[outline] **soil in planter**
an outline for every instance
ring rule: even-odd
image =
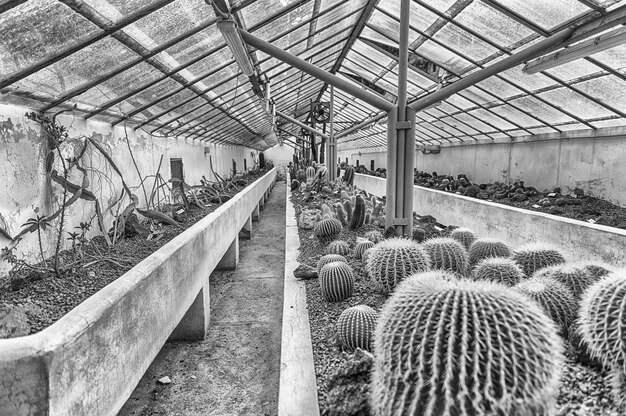
[[[205,216],[217,209],[222,204],[212,204],[203,210],[194,205],[176,218],[183,228],[163,225],[164,234],[158,239],[147,240],[148,233],[143,231],[131,238],[124,238],[108,249],[103,237],[96,237],[90,241],[86,250],[89,255],[98,251],[104,253],[112,261],[102,261],[89,267],[76,269],[59,278],[52,273],[44,273],[32,272],[25,268],[12,278],[12,282],[0,288],[0,338],[12,338],[36,333],[49,326],[98,291],[118,278],[144,259]],[[252,172],[245,177],[249,185],[267,172]],[[65,250],[60,255],[67,257],[71,254]],[[29,238],[38,238],[34,234]]]
[[[306,290],[318,392],[319,403],[322,416],[365,416],[370,415],[364,400],[357,400],[347,395],[345,400],[355,404],[350,411],[346,411],[345,406],[340,410],[332,406],[329,388],[337,371],[349,361],[351,356],[342,351],[335,337],[335,324],[342,311],[351,306],[362,304],[367,305],[379,311],[388,297],[376,291],[366,276],[361,261],[356,259],[350,253],[346,257],[354,272],[355,282],[354,295],[348,299],[340,302],[328,302],[323,300],[317,279],[305,280]],[[566,363],[562,377],[556,415],[561,416],[616,416],[621,415],[613,403],[607,374],[577,361],[575,353],[567,341],[564,341],[566,348]],[[299,227],[300,249],[299,260],[301,264],[316,266],[318,259],[325,254],[326,244],[322,244],[313,236],[313,230],[305,230]],[[317,208],[329,195],[319,194],[305,203],[305,194],[293,190],[292,198],[298,218],[301,211],[308,208]],[[353,251],[357,237],[363,237],[367,231],[374,229],[384,230],[370,225],[367,225],[356,231],[344,227],[337,239],[348,241]],[[347,389],[344,391],[367,391],[367,387],[363,387],[363,377],[354,377],[360,381],[360,388]]]

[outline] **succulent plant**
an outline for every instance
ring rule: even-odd
[[[342,226],[346,226],[348,225],[346,213],[341,203],[339,203],[339,202],[335,204],[335,208],[336,218],[341,222]]]
[[[372,248],[374,245],[374,243],[368,240],[366,241],[362,241],[356,244],[354,251],[354,257],[358,259],[361,259],[364,252],[368,249]]]
[[[322,296],[326,301],[333,302],[344,300],[352,296],[354,289],[354,279],[351,267],[347,263],[340,261],[339,261],[326,264],[321,268],[318,281],[319,280]]]
[[[306,173],[304,169],[301,169],[297,171],[296,175],[296,179],[301,182],[306,182]]]
[[[314,234],[320,242],[326,242],[334,239],[341,233],[342,227],[341,222],[334,218],[327,218],[319,221],[314,227]]]
[[[375,415],[418,415],[422,416],[455,415],[487,416],[500,415],[514,416],[547,415],[552,409],[559,390],[558,385],[563,365],[563,348],[553,323],[535,303],[498,284],[454,279],[448,272],[433,271],[414,275],[400,283],[381,311],[376,325],[374,347],[375,359],[370,388],[370,404]]]
[[[350,224],[352,220],[353,209],[353,205],[350,199],[348,199],[344,201],[343,206],[347,215],[347,223]]]
[[[400,238],[391,238],[382,241],[374,246],[371,253],[367,258],[366,269],[368,275],[374,282],[378,289],[386,293],[391,292],[398,282],[417,272],[428,270],[430,267],[430,260],[425,250],[417,243],[411,240]]]
[[[314,167],[310,166],[306,168],[306,180],[307,182],[311,182],[314,180],[316,172],[316,170]]]
[[[573,293],[564,285],[549,277],[540,276],[526,279],[513,287],[513,289],[527,296],[537,302],[562,330],[563,334],[567,334],[568,329],[570,325],[576,317],[577,303]]]
[[[348,243],[342,240],[336,240],[331,242],[330,242],[326,249],[326,253],[329,254],[338,254],[344,256],[350,253],[350,247]]]
[[[580,267],[594,279],[599,280],[609,274],[614,270],[609,266],[603,265],[595,263],[584,263],[582,264],[577,264],[576,267]]]
[[[318,278],[321,272],[321,268],[325,265],[332,262],[343,262],[348,263],[347,260],[344,256],[337,254],[329,254],[322,256],[318,261],[317,268],[318,276]]]
[[[464,276],[467,271],[469,261],[467,252],[464,246],[455,239],[442,237],[426,240],[422,245],[429,256],[432,269],[447,270]]]
[[[345,191],[343,189],[340,193],[340,196],[341,200],[349,200],[350,198],[349,194]]]
[[[365,265],[367,264],[367,259],[371,253],[373,248],[374,247],[367,249],[362,253],[361,258],[362,264]]]
[[[556,248],[550,245],[543,243],[531,243],[523,246],[514,251],[511,258],[516,262],[527,276],[532,276],[534,272],[542,268],[564,263],[566,262],[564,255]]]
[[[502,284],[506,286],[513,286],[521,282],[526,277],[516,263],[509,258],[495,257],[497,258],[487,258],[478,263],[474,269],[473,274],[473,279],[479,281],[481,280],[494,282]]]
[[[349,227],[354,230],[359,228],[363,225],[365,217],[365,201],[362,195],[357,195],[355,201],[354,210],[353,210]]]
[[[324,203],[324,204],[321,205],[321,212],[322,218],[329,218],[333,217],[332,211],[329,205],[328,205]]]
[[[344,348],[351,351],[360,348],[366,350],[371,351],[373,336],[378,313],[371,307],[364,305],[357,305],[346,309],[342,312],[337,321],[336,328],[340,342]]]
[[[375,219],[376,218],[382,214],[383,208],[384,207],[383,202],[379,202],[373,205],[373,210],[372,215]]]
[[[365,238],[375,244],[383,240],[383,234],[378,231],[374,230],[366,233],[364,237]]]
[[[464,246],[467,251],[475,240],[476,242],[477,236],[470,228],[461,227],[454,230],[450,233],[450,237],[456,240]]]
[[[372,219],[371,214],[371,209],[368,208],[366,211],[364,218],[364,224],[371,224]]]
[[[500,240],[491,238],[480,238],[473,242],[469,250],[470,265],[474,266],[484,259],[495,257],[509,257],[511,253],[510,247],[504,242]]]
[[[565,285],[573,294],[577,300],[580,300],[585,290],[602,278],[597,275],[592,275],[586,272],[584,268],[573,265],[563,264],[562,265],[550,266],[537,270],[533,276],[540,277],[547,276]]]
[[[354,180],[354,174],[355,176],[354,168],[350,165],[348,165],[345,169],[343,179],[349,186],[353,186]]]
[[[300,183],[297,179],[293,179],[291,182],[291,186],[290,188],[292,191],[298,189],[300,187]]]

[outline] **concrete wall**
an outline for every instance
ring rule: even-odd
[[[621,267],[626,267],[626,230],[603,226],[537,212],[530,211],[416,186],[413,193],[414,212],[420,215],[432,215],[442,224],[468,227],[476,232],[479,237],[492,237],[501,239],[516,247],[529,242],[545,242],[554,244],[564,250],[569,261],[598,261]],[[385,195],[385,180],[367,175],[356,174],[354,182],[356,186],[378,196]]]
[[[209,277],[212,271],[226,260],[232,264],[238,254],[238,233],[243,226],[250,223],[251,215],[264,200],[276,178],[275,168],[219,208],[173,239],[122,276],[86,300],[51,326],[36,334],[24,337],[0,340],[0,416],[49,416],[116,415],[170,335],[180,339],[194,339],[205,337],[209,322]]]
[[[62,195],[62,188],[47,181],[43,161],[44,142],[39,125],[27,119],[25,113],[32,110],[18,106],[0,105],[0,227],[5,229],[12,236],[17,234],[27,219],[39,215],[49,215],[58,209]],[[127,128],[130,145],[142,177],[155,174],[162,155],[163,161],[160,172],[165,180],[171,179],[170,158],[182,158],[185,179],[188,184],[198,184],[203,175],[210,180],[214,179],[209,166],[209,157],[211,157],[214,169],[219,175],[229,176],[232,171],[232,159],[236,161],[238,171],[243,171],[245,158],[249,169],[254,166],[253,158],[258,152],[248,148],[208,145],[210,153],[205,153],[203,144],[170,137],[161,138]],[[145,206],[145,197],[142,189],[138,187],[140,180],[130,157],[123,126],[112,127],[105,123],[60,115],[58,121],[68,129],[69,136],[74,139],[71,146],[64,146],[66,157],[81,148],[85,136],[92,137],[109,151],[127,183],[140,199],[140,206]],[[104,211],[107,230],[113,220],[112,210],[107,208],[118,198],[122,190],[120,178],[100,154],[91,145],[83,159],[83,167],[89,169],[90,190],[97,195]],[[90,220],[95,212],[93,202],[79,200],[69,208],[65,230],[71,230],[81,222]],[[37,257],[37,238],[35,234],[24,235],[18,247],[18,256],[33,260]],[[55,239],[52,231],[44,235],[43,247],[48,254],[53,247]],[[83,176],[76,172],[69,178],[73,183],[80,184]],[[149,177],[145,182],[146,192],[149,196],[154,180]],[[0,276],[8,269],[8,265],[0,260]],[[10,242],[0,234],[0,249]],[[92,225],[92,235],[99,232],[95,219]],[[58,156],[56,156],[56,170],[62,172]],[[113,212],[118,209],[114,205]]]
[[[551,140],[441,147],[440,154],[424,154],[420,151],[416,151],[416,169],[429,172],[435,171],[441,174],[454,174],[465,173],[473,182],[485,182],[525,180],[526,184],[542,189],[552,189],[557,186],[570,190],[577,186],[591,195],[602,198],[622,206],[626,206],[626,177],[623,173],[623,162],[626,157],[626,136],[615,136],[611,137],[581,138],[561,140]],[[358,159],[369,168],[369,160],[374,159],[377,167],[386,167],[386,153],[382,152],[358,154],[358,150],[339,151],[339,156],[343,161],[347,156],[354,165]]]

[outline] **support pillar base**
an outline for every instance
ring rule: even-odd
[[[170,341],[197,340],[203,340],[208,332],[210,320],[210,297],[208,281],[197,295],[194,301],[168,339]]]
[[[231,244],[229,248],[220,261],[217,266],[215,270],[234,270],[237,268],[239,261],[239,237],[236,237],[234,241]]]

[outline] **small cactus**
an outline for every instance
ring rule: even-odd
[[[326,301],[333,302],[344,300],[352,296],[354,289],[354,279],[351,267],[345,262],[338,261],[329,263],[323,266],[320,271],[319,280],[322,296]]]
[[[373,248],[374,247],[367,249],[363,252],[361,256],[361,260],[363,265],[366,265],[367,261],[367,259],[371,253]]]
[[[336,215],[337,219],[341,222],[342,226],[346,226],[348,225],[346,213],[341,203],[336,203],[335,206]]]
[[[391,238],[382,241],[374,246],[371,253],[367,258],[366,269],[368,275],[375,283],[377,287],[385,293],[390,293],[396,285],[398,283],[405,278],[417,272],[428,270],[430,267],[430,259],[424,249],[418,244],[411,240],[400,238]]]
[[[432,269],[446,270],[457,273],[464,276],[468,267],[469,261],[467,252],[463,245],[457,241],[451,238],[435,238],[424,241],[423,246],[429,256]]]
[[[552,409],[559,391],[559,381],[564,362],[562,344],[551,321],[535,303],[497,284],[453,279],[450,274],[441,270],[413,275],[400,283],[381,311],[376,325],[374,345],[375,359],[370,386],[370,404],[375,415],[411,415],[430,416],[471,415],[475,416],[498,415],[516,416],[547,415]]]
[[[532,276],[534,272],[542,268],[564,263],[566,262],[565,258],[561,252],[556,248],[550,245],[542,243],[531,243],[523,246],[514,251],[512,255],[512,258],[520,267],[526,276]]]
[[[517,264],[509,258],[487,258],[478,263],[473,272],[473,279],[479,281],[481,280],[494,282],[502,284],[506,286],[514,286],[522,281],[525,277],[525,276]]]
[[[469,250],[470,265],[474,266],[484,259],[494,257],[510,257],[511,251],[508,245],[504,242],[500,240],[491,238],[481,238],[472,243]]]
[[[366,233],[364,237],[375,244],[383,240],[383,234],[378,231],[373,230],[375,231],[370,231]]]
[[[354,230],[359,228],[363,225],[365,217],[365,201],[362,195],[357,195],[355,201],[354,209],[352,215],[349,227]]]
[[[358,259],[361,259],[364,252],[368,249],[372,248],[374,245],[374,243],[368,240],[366,241],[362,241],[356,244],[354,251],[354,257]]]
[[[321,268],[325,265],[332,262],[343,262],[347,263],[347,259],[343,256],[338,254],[329,254],[322,256],[318,261],[317,268],[318,276],[318,278],[321,272]]]
[[[350,253],[350,248],[348,243],[342,240],[336,240],[331,242],[330,243],[326,249],[326,253],[329,254],[338,254],[344,256]]]
[[[350,224],[352,220],[353,209],[353,205],[350,199],[346,199],[348,200],[345,200],[343,205],[346,213],[347,215],[347,223]]]
[[[577,304],[574,296],[570,290],[564,285],[548,277],[533,277],[525,280],[513,287],[513,289],[525,295],[539,303],[549,317],[550,316],[561,329],[564,334],[566,334],[570,325],[576,317]]]
[[[350,165],[348,165],[345,169],[343,179],[346,184],[350,186],[353,186],[354,180],[354,173],[355,175],[354,168]]]
[[[454,230],[450,233],[450,237],[456,240],[464,246],[466,250],[470,250],[469,249],[471,245],[477,238],[476,234],[472,230],[468,228],[461,227]]]
[[[344,348],[350,351],[360,348],[366,350],[371,351],[373,334],[377,317],[377,312],[369,306],[363,305],[357,305],[346,309],[342,312],[337,321],[336,328],[340,342]]]
[[[567,287],[573,294],[577,300],[580,300],[585,290],[602,278],[600,276],[588,274],[583,267],[565,264],[563,265],[550,266],[537,270],[533,276],[534,277],[547,276],[559,282]]]
[[[326,242],[334,239],[341,233],[342,227],[341,222],[334,218],[326,218],[318,222],[314,227],[314,234],[320,242]]]
[[[322,214],[322,218],[329,218],[333,217],[332,211],[329,205],[325,204],[322,204],[321,207]]]
[[[314,167],[310,166],[306,168],[306,180],[307,182],[311,182],[314,180],[316,172],[316,170]]]

